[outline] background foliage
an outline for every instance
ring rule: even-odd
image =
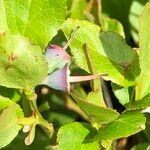
[[[147,0],[45,0],[41,1],[33,0],[0,0],[0,149],[8,150],[19,149],[53,150],[57,149],[62,150],[97,150],[101,149],[140,150],[149,149],[150,141],[150,118],[149,114],[150,100],[150,84],[149,75],[150,55],[149,51],[150,47],[150,26],[150,2]],[[90,74],[95,75],[106,74],[106,75],[88,82],[70,83],[72,76],[87,76]],[[66,63],[68,63],[67,73],[70,69],[70,75],[65,72]],[[68,92],[58,90],[64,88],[68,88]],[[67,43],[70,47],[64,48]],[[70,43],[70,37],[72,37],[72,41]],[[62,76],[64,80],[60,80]]]

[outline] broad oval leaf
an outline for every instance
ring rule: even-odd
[[[90,102],[86,101],[79,97],[75,94],[71,93],[71,95],[73,98],[77,103],[82,110],[87,114],[88,114],[91,119],[98,123],[107,123],[116,119],[119,115],[119,113],[112,109],[98,106],[93,104],[94,103],[88,103]]]
[[[1,0],[0,3],[0,32],[10,31],[12,33],[17,34],[19,33],[27,37],[36,44],[40,45],[43,48],[45,48],[48,42],[56,35],[58,30],[63,22],[64,22],[66,14],[66,0],[57,1],[55,0],[44,0],[40,1],[36,0],[21,0],[23,1],[15,0]]]
[[[102,32],[100,35],[100,39],[102,44],[103,50],[104,50],[107,57],[113,61],[123,66],[127,66],[131,64],[134,59],[134,58],[136,54],[135,50],[134,50],[129,46],[125,43],[125,41],[119,34],[111,32]]]
[[[77,26],[81,26],[80,27],[77,32],[72,43],[70,44],[71,52],[73,56],[73,61],[80,67],[88,72],[90,72],[88,66],[85,54],[83,49],[83,45],[86,43],[89,48],[89,50],[93,59],[94,64],[93,64],[98,74],[99,73],[108,73],[109,76],[104,78],[106,79],[123,86],[130,86],[134,84],[135,84],[135,79],[136,77],[139,73],[140,72],[138,64],[138,57],[136,53],[130,48],[125,43],[120,37],[118,34],[112,33],[115,37],[109,44],[114,45],[116,45],[116,50],[115,48],[116,55],[122,58],[122,51],[120,51],[120,46],[116,44],[119,42],[124,49],[128,48],[130,53],[131,58],[128,58],[131,60],[127,60],[127,66],[130,62],[130,66],[125,67],[121,64],[119,64],[118,60],[114,59],[115,54],[107,55],[99,38],[101,34],[100,31],[100,27],[97,26],[87,21],[68,19],[63,25],[62,29],[65,34],[67,38],[69,38],[71,31],[77,27]],[[114,50],[111,49],[112,53]],[[132,65],[131,63],[132,60]]]
[[[89,138],[89,134],[91,137],[95,134],[95,130],[88,124],[84,123],[73,122],[75,123],[70,123],[63,126],[59,129],[58,134],[58,149],[61,150],[69,150],[71,147],[71,150],[79,150],[83,149],[90,150],[99,150],[99,143],[97,142],[84,142],[87,137]]]
[[[40,51],[40,47],[32,45],[28,40],[23,37],[19,35],[11,35],[8,34],[0,36],[0,84],[1,86],[5,86],[11,88],[23,89],[24,88],[33,88],[40,82],[45,78],[48,73],[48,66],[44,58],[44,57]]]
[[[135,111],[128,111],[123,113],[115,120],[107,124],[104,128],[100,128],[98,133],[95,137],[94,139],[95,141],[108,140],[113,140],[118,139],[122,137],[126,137],[130,135],[134,134],[142,130],[144,130],[145,126],[145,122],[146,120],[143,114],[139,111],[133,110]]]

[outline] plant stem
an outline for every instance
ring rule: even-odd
[[[32,117],[19,118],[18,120],[18,124],[27,125],[31,125],[36,123],[37,121],[35,117],[31,116]]]
[[[64,51],[68,48],[71,43],[72,42],[75,35],[75,34],[80,27],[78,25],[71,34],[71,35],[68,41],[64,47],[63,48]]]
[[[92,57],[90,53],[90,50],[86,43],[83,45],[83,47],[84,53],[87,61],[88,67],[91,73],[93,74],[97,74],[97,73],[94,62],[93,63]],[[91,82],[91,87],[93,91],[101,90],[100,85],[100,80],[98,79],[94,80]]]
[[[88,67],[91,73],[93,74],[97,74],[97,72],[94,61],[93,62],[92,57],[90,51],[90,50],[87,44],[85,43],[83,46],[84,53],[87,61]],[[91,82],[91,87],[93,91],[97,91],[103,95],[102,92],[102,87],[101,80],[100,79],[96,79],[92,81]],[[103,100],[103,96],[101,96],[100,99]],[[106,106],[104,102],[103,101],[104,105],[105,106]],[[105,75],[107,75],[106,73]]]
[[[102,8],[101,4],[102,6],[101,2],[102,4],[101,0],[97,0],[98,10],[97,14],[98,12],[98,19],[100,28],[102,25],[102,19],[101,21],[102,15],[101,17],[102,12]]]
[[[33,112],[33,116],[29,118],[24,118],[24,120],[22,120],[22,123],[24,123],[24,125],[28,125],[26,124],[27,122],[30,123],[33,121],[33,123],[35,123],[41,126],[46,133],[47,133],[49,137],[53,134],[54,130],[52,124],[51,124],[46,120],[44,119],[38,110],[36,102],[37,98],[37,96],[35,92],[31,90],[28,90],[24,91],[24,93],[25,97],[29,100],[31,108]]]

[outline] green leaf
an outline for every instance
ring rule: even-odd
[[[147,95],[140,100],[134,102],[132,106],[128,108],[134,109],[132,108],[137,109],[143,109],[147,107],[150,107],[150,94]]]
[[[115,95],[121,104],[124,105],[129,103],[131,99],[131,97],[130,99],[131,95],[135,94],[131,92],[134,92],[132,87],[130,90],[130,87],[128,88],[121,87],[115,84],[112,84],[112,88]]]
[[[143,114],[139,111],[127,111],[123,113],[117,118],[117,119],[109,123],[103,128],[99,129],[99,131],[97,135],[95,136],[94,140],[98,141],[105,140],[114,140],[122,137],[126,137],[130,135],[134,134],[144,129],[145,127],[145,122],[146,120]]]
[[[150,21],[149,17],[150,11],[150,2],[148,2],[144,8],[142,14],[140,18],[140,25],[139,36],[140,42],[139,40],[140,56],[140,61],[141,73],[139,78],[138,78],[136,90],[137,91],[136,100],[141,99],[145,96],[150,92],[150,82],[149,78],[150,74],[150,58],[149,60],[150,55],[149,50],[150,52],[150,35],[148,34],[146,34],[150,32],[150,25],[149,27]]]
[[[0,32],[10,31],[12,33],[17,34],[19,33],[27,37],[36,44],[40,45],[42,48],[46,48],[45,47],[50,40],[56,35],[58,30],[63,22],[64,22],[66,14],[66,0],[57,1],[55,0],[45,0],[41,1],[33,0],[21,0],[23,1],[15,0],[1,0],[0,3]]]
[[[148,2],[146,6],[145,6],[141,16],[140,19],[140,28],[139,35],[140,41],[139,45],[140,49],[140,64],[142,73],[146,72],[146,73],[150,72],[150,58],[149,60],[150,55],[149,50],[150,52],[150,35],[146,33],[149,33],[150,31],[150,25],[149,27],[150,21],[149,17],[150,11],[150,2]]]
[[[121,65],[126,67],[127,66],[131,64],[134,59],[135,55],[136,55],[136,51],[134,50],[125,43],[125,41],[119,34],[111,32],[103,32],[100,34],[100,38],[102,45],[103,48],[107,57],[114,62],[115,62]]]
[[[103,17],[102,20],[102,25],[103,31],[112,31],[118,33],[122,36],[125,37],[123,27],[122,25],[118,20],[107,17]]]
[[[16,105],[13,105],[4,110],[0,117],[0,148],[2,148],[9,144],[18,134],[18,133],[21,128],[21,126],[17,124],[17,117],[15,109],[16,111]]]
[[[23,37],[19,35],[11,35],[7,34],[5,35],[0,37],[0,85],[5,86],[9,88],[15,88],[19,89],[28,88],[32,88],[34,87],[44,79],[48,73],[48,66],[44,58],[44,57],[40,51],[40,47],[32,45],[28,40]]]
[[[136,100],[139,100],[146,96],[146,95],[150,93],[150,80],[149,79],[150,73],[148,73],[144,72],[146,73],[141,73],[139,77],[137,78],[136,91]]]
[[[8,98],[4,97],[0,95],[0,113],[3,109],[7,109],[6,108],[11,106],[15,104],[16,108],[16,113],[18,118],[24,117],[24,115],[22,110],[19,105],[18,105],[14,102]]]
[[[102,91],[98,91],[100,90],[96,91],[93,91],[89,92],[87,98],[87,102],[89,102],[89,103],[97,105],[102,107],[106,107],[105,103],[103,99],[103,96]]]
[[[148,0],[133,0],[133,1],[130,7],[129,18],[129,20],[131,28],[131,33],[135,42],[138,43],[139,43],[139,37],[138,35],[139,31],[138,33],[139,29],[139,17],[142,11],[143,7]]]
[[[81,123],[75,122],[74,123],[70,123],[63,126],[59,129],[58,134],[58,149],[61,150],[70,150],[71,147],[71,150],[85,150],[83,149],[90,150],[99,150],[99,143],[97,142],[84,142],[85,138],[87,138],[87,136],[91,136],[95,134],[95,130],[89,125],[85,123]]]
[[[100,34],[100,27],[97,26],[87,21],[82,21],[78,20],[68,19],[63,25],[62,29],[65,34],[67,38],[69,38],[71,31],[77,27],[78,26],[80,26],[75,36],[73,41],[70,46],[73,60],[79,67],[87,71],[88,72],[90,72],[88,66],[85,54],[83,49],[83,45],[86,43],[89,49],[92,59],[93,57],[95,68],[98,74],[99,73],[108,73],[109,76],[105,77],[105,79],[109,80],[123,86],[130,86],[134,84],[135,77],[139,74],[139,71],[138,60],[137,56],[133,50],[128,46],[127,46],[123,40],[118,34],[113,33],[112,32],[110,36],[112,36],[116,39],[112,39],[111,43],[109,43],[113,49],[113,47],[114,43],[117,47],[114,49],[110,51],[115,52],[115,54],[109,53],[103,50],[103,46],[99,38]],[[120,66],[122,65],[117,63],[131,63],[132,60],[132,64],[126,68],[127,67]],[[122,46],[124,50],[123,52],[127,49],[127,50],[126,54],[121,52],[123,50],[118,47]],[[115,55],[119,56],[120,59],[116,58]],[[122,56],[129,56],[129,58],[125,57],[124,59]],[[117,44],[119,42],[119,46]],[[129,53],[128,55],[127,53],[128,51]]]
[[[82,110],[84,110],[91,118],[92,119],[96,122],[99,123],[107,123],[111,121],[116,119],[119,115],[120,114],[115,111],[115,110],[107,108],[101,107],[98,106],[88,102],[79,97],[72,93],[71,94],[71,95],[78,104]]]
[[[17,102],[21,99],[21,95],[20,95],[18,90],[10,88],[5,88],[7,87],[0,86],[0,95],[4,96],[2,97],[7,97],[12,100],[12,101]]]
[[[36,132],[34,142],[30,145],[26,146],[28,145],[25,145],[24,141],[25,135],[24,133],[19,133],[19,134],[8,146],[3,149],[5,150],[17,150],[15,149],[22,150],[28,150],[26,149],[31,150],[51,150],[50,141],[49,143],[49,138],[47,138],[47,135],[46,137],[38,127],[36,130]]]
[[[146,117],[146,122],[145,126],[146,126],[144,131],[143,132],[144,135],[147,142],[149,142],[149,146],[150,145],[150,117],[149,112],[148,112],[144,114]],[[150,147],[149,147],[149,148],[150,148]]]
[[[87,4],[86,0],[73,0],[72,3],[70,11],[70,17],[76,19],[86,19],[85,14],[84,16],[85,11],[84,13]]]

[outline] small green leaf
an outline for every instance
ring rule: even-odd
[[[20,95],[18,90],[16,89],[8,88],[1,86],[0,87],[0,95],[4,96],[2,97],[7,97],[12,100],[12,101],[17,102],[21,99],[21,95]]]
[[[98,74],[99,73],[108,73],[108,77],[103,77],[107,80],[111,80],[113,82],[123,86],[130,86],[134,84],[135,84],[135,79],[140,72],[138,64],[138,57],[135,51],[133,50],[128,46],[127,46],[123,40],[118,34],[113,33],[109,36],[113,37],[109,43],[109,46],[111,43],[111,48],[114,48],[113,46],[114,45],[116,46],[115,49],[111,49],[111,53],[107,51],[104,51],[103,46],[99,38],[101,34],[100,31],[101,30],[99,26],[93,24],[87,21],[68,19],[63,25],[62,29],[65,34],[67,38],[69,38],[71,31],[75,29],[78,26],[80,26],[75,36],[73,41],[70,45],[73,60],[75,64],[76,64],[81,68],[90,73],[90,72],[84,51],[84,49],[83,45],[86,43],[88,47],[95,66],[94,66]],[[123,52],[117,44],[118,43],[124,50]],[[121,65],[130,65],[125,67]],[[124,58],[124,56],[129,56],[129,58],[127,57]],[[115,56],[118,56],[119,54],[119,59]],[[128,51],[129,53],[128,55],[127,53]],[[126,53],[125,52],[126,49]]]
[[[100,128],[98,133],[95,137],[94,140],[98,141],[105,140],[113,140],[118,139],[122,137],[126,137],[130,135],[134,134],[144,129],[145,127],[145,122],[146,120],[143,114],[139,111],[128,111],[123,113],[117,118],[117,119],[107,124],[104,128]]]
[[[87,4],[86,0],[73,0],[72,3],[70,11],[70,17],[76,19],[86,19],[85,14],[84,16],[85,11],[84,13]]]
[[[92,136],[95,134],[95,130],[88,124],[84,123],[73,122],[75,123],[70,123],[63,126],[59,129],[58,134],[58,149],[61,150],[86,150],[99,150],[99,143],[97,142],[84,142],[84,141],[87,137]]]
[[[87,102],[89,102],[89,103],[97,105],[97,106],[106,107],[106,105],[103,99],[103,95],[101,90],[100,92],[99,90],[97,91],[92,91],[88,93],[87,98]]]
[[[101,107],[98,106],[88,102],[79,97],[72,93],[71,95],[78,104],[82,110],[86,112],[95,122],[100,123],[107,123],[115,119],[119,116],[119,112],[118,114],[115,110],[107,108]]]
[[[24,115],[22,110],[19,105],[18,105],[14,102],[8,98],[4,97],[0,95],[0,113],[3,109],[7,109],[6,108],[11,106],[15,104],[16,108],[16,113],[18,118],[24,117]]]
[[[107,17],[103,17],[102,20],[102,27],[104,31],[112,31],[118,33],[122,36],[125,37],[123,27],[122,25],[118,20]]]
[[[128,104],[130,101],[130,93],[129,88],[127,88],[121,87],[115,84],[112,84],[112,88],[115,95],[119,101],[122,105]],[[132,92],[131,93],[132,95]]]
[[[64,22],[66,14],[66,0],[57,1],[55,0],[44,0],[40,1],[32,0],[21,0],[23,1],[15,0],[1,0],[0,3],[0,32],[4,32],[9,31],[12,33],[17,34],[19,33],[24,36],[27,37],[36,44],[39,45],[43,48],[45,48],[49,41],[56,35],[58,30],[63,22]]]
[[[12,35],[6,34],[8,35],[1,36],[0,39],[0,85],[5,86],[11,88],[23,89],[24,88],[33,88],[45,78],[48,72],[48,66],[44,58],[44,57],[40,51],[40,47],[32,45],[28,40],[23,37],[19,35]]]
[[[16,105],[13,105],[9,107],[3,111],[0,117],[0,148],[2,148],[9,144],[18,134],[18,133],[21,128],[21,126],[17,124],[17,117],[15,109],[16,111]]]

